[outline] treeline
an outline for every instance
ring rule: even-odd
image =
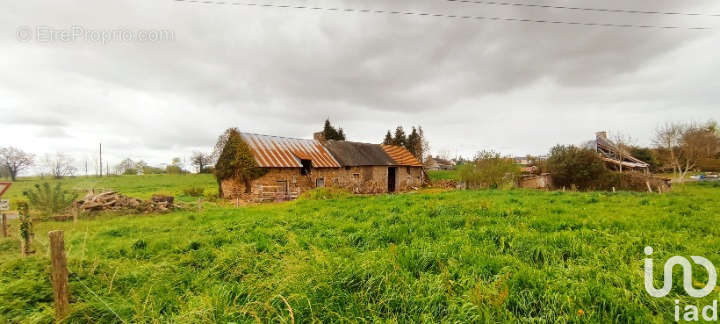
[[[78,169],[74,166],[75,160],[70,156],[64,153],[46,154],[38,159],[35,155],[14,147],[4,147],[0,149],[0,178],[7,178],[15,182],[18,176],[34,167],[38,167],[41,171],[42,176],[51,176],[58,179],[68,176],[73,176],[78,173]]]
[[[82,175],[92,175],[88,169],[88,162],[84,163],[83,171],[77,167],[77,161],[69,155],[64,153],[46,154],[38,158],[35,155],[14,147],[0,148],[0,178],[16,181],[20,174],[29,172],[31,169],[38,170],[40,177],[49,177],[57,179]],[[113,165],[107,162],[100,166],[98,161],[94,161],[94,175],[102,176],[117,175],[158,174],[183,174],[190,173],[188,167],[194,168],[200,173],[212,173],[215,159],[212,154],[200,152],[194,152],[190,159],[189,163],[178,157],[173,158],[169,163],[161,167],[152,166],[143,160],[134,161],[130,158],[123,159],[120,163]]]
[[[422,162],[427,154],[429,153],[429,143],[426,139],[423,130],[421,126],[413,126],[410,134],[406,135],[405,130],[402,126],[398,126],[393,135],[389,129],[384,137],[383,144],[386,145],[393,145],[405,147],[407,150]]]
[[[620,158],[631,155],[649,164],[649,171],[672,173],[674,178],[682,182],[689,172],[720,172],[720,128],[716,122],[710,121],[704,123],[686,122],[674,122],[659,126],[654,134],[652,147],[641,147],[634,145],[629,137],[617,133],[611,140],[615,145],[615,155]],[[583,145],[555,145],[546,157],[529,157],[532,173],[551,173],[554,186],[587,190],[608,189],[613,187],[622,188],[630,182],[629,177],[633,172],[623,172],[622,167],[609,168],[607,163],[595,149],[595,142],[591,141]],[[473,187],[497,188],[514,186],[521,175],[521,166],[516,163],[515,159],[492,151],[484,151],[479,153],[470,161],[459,167],[460,180]]]
[[[394,135],[389,129],[382,143],[386,145],[392,145],[401,146],[407,149],[412,154],[422,162],[425,160],[425,156],[429,153],[429,143],[426,139],[423,130],[421,126],[412,126],[410,134],[406,134],[405,130],[403,126],[398,126],[395,130]],[[323,129],[323,135],[326,140],[336,140],[345,141],[347,137],[343,129],[334,127],[328,118],[326,120]]]
[[[124,159],[120,163],[113,166],[112,175],[127,175],[150,174],[186,174],[191,172],[186,169],[186,164],[180,157],[175,157],[168,164],[163,167],[155,167],[150,165],[143,160],[135,161],[129,158]],[[196,165],[193,163],[191,158],[191,165]]]

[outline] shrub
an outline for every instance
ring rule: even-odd
[[[499,188],[514,185],[516,179],[520,172],[519,168],[511,158],[503,157],[498,153],[491,151],[481,151],[475,158],[474,162],[463,164],[459,169],[459,174],[460,180],[466,183],[469,188],[477,187],[488,188]]]
[[[219,197],[218,193],[213,191],[207,190],[206,192],[205,190],[203,195],[206,201],[213,202],[214,202],[218,201]]]
[[[662,164],[658,158],[656,152],[649,148],[637,147],[632,147],[629,153],[636,158],[649,164],[649,168],[651,172],[655,172],[659,171],[662,166]]]
[[[188,187],[184,189],[183,190],[184,195],[187,196],[194,197],[198,197],[203,196],[204,192],[204,188],[197,186],[191,186],[193,187]]]
[[[230,128],[219,138],[215,148],[221,152],[214,168],[214,172],[218,185],[219,196],[223,196],[221,181],[235,177],[236,179],[245,183],[246,193],[250,193],[251,183],[254,180],[261,177],[267,173],[267,169],[259,167],[253,156],[252,152],[248,144],[244,142],[240,133],[236,128]]]
[[[51,187],[49,183],[35,184],[35,188],[22,193],[28,198],[29,203],[33,208],[41,211],[46,216],[51,216],[62,210],[70,207],[78,195],[75,193],[63,189],[60,182]]]
[[[324,187],[326,188],[319,188],[307,191],[301,194],[299,198],[301,200],[323,200],[336,199],[350,197],[351,193],[342,189],[336,188]]]
[[[31,236],[33,235],[32,222],[30,218],[29,209],[27,202],[18,202],[18,211],[19,211],[18,215],[20,223],[19,231],[21,238],[27,242],[29,241]]]
[[[563,186],[568,187],[576,186],[579,190],[588,190],[606,187],[610,176],[610,172],[605,165],[605,163],[593,150],[586,148],[579,148],[573,145],[566,146],[559,145],[552,148],[550,156],[547,161],[547,166],[548,170],[552,175],[554,185],[559,187]]]

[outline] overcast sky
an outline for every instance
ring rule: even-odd
[[[205,4],[165,0],[91,1],[65,1],[13,0],[0,3],[0,147],[13,146],[41,155],[58,151],[73,155],[79,166],[96,155],[98,143],[102,142],[111,165],[126,157],[146,160],[158,166],[176,156],[187,157],[195,150],[208,151],[224,128],[239,127],[242,131],[290,137],[310,138],[327,117],[345,130],[351,141],[380,142],[387,130],[399,126],[422,125],[434,152],[446,151],[467,156],[486,148],[514,155],[541,154],[557,143],[579,143],[592,139],[597,130],[619,131],[634,137],[640,145],[649,144],[655,126],[669,120],[720,120],[720,17],[636,14],[485,5],[437,0],[282,0],[257,2],[341,9],[337,11]],[[557,1],[515,0],[524,3],[715,14],[720,13],[720,2],[711,0]],[[707,30],[597,27],[425,16],[347,12],[342,9],[392,10],[452,15],[621,24],[715,28]],[[123,30],[135,36],[142,31],[170,30],[170,39],[151,41],[112,39],[103,43],[91,37],[101,31]],[[47,30],[84,32],[72,39],[47,40]]]

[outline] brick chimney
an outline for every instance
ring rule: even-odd
[[[600,132],[596,132],[596,138],[600,138],[607,139],[607,132],[605,131],[598,131]]]
[[[327,142],[327,141],[324,135],[324,132],[317,132],[313,134],[313,139],[322,142]]]

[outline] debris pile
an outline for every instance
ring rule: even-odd
[[[458,181],[457,180],[449,179],[439,179],[441,180],[436,180],[431,182],[428,186],[429,188],[444,189],[458,189],[461,187]]]
[[[175,208],[174,201],[174,197],[161,195],[153,195],[151,199],[147,201],[135,198],[125,196],[114,191],[107,191],[97,194],[91,191],[86,194],[84,198],[75,202],[75,206],[81,211],[96,211],[119,210],[135,210],[139,212],[163,212],[171,210]]]

